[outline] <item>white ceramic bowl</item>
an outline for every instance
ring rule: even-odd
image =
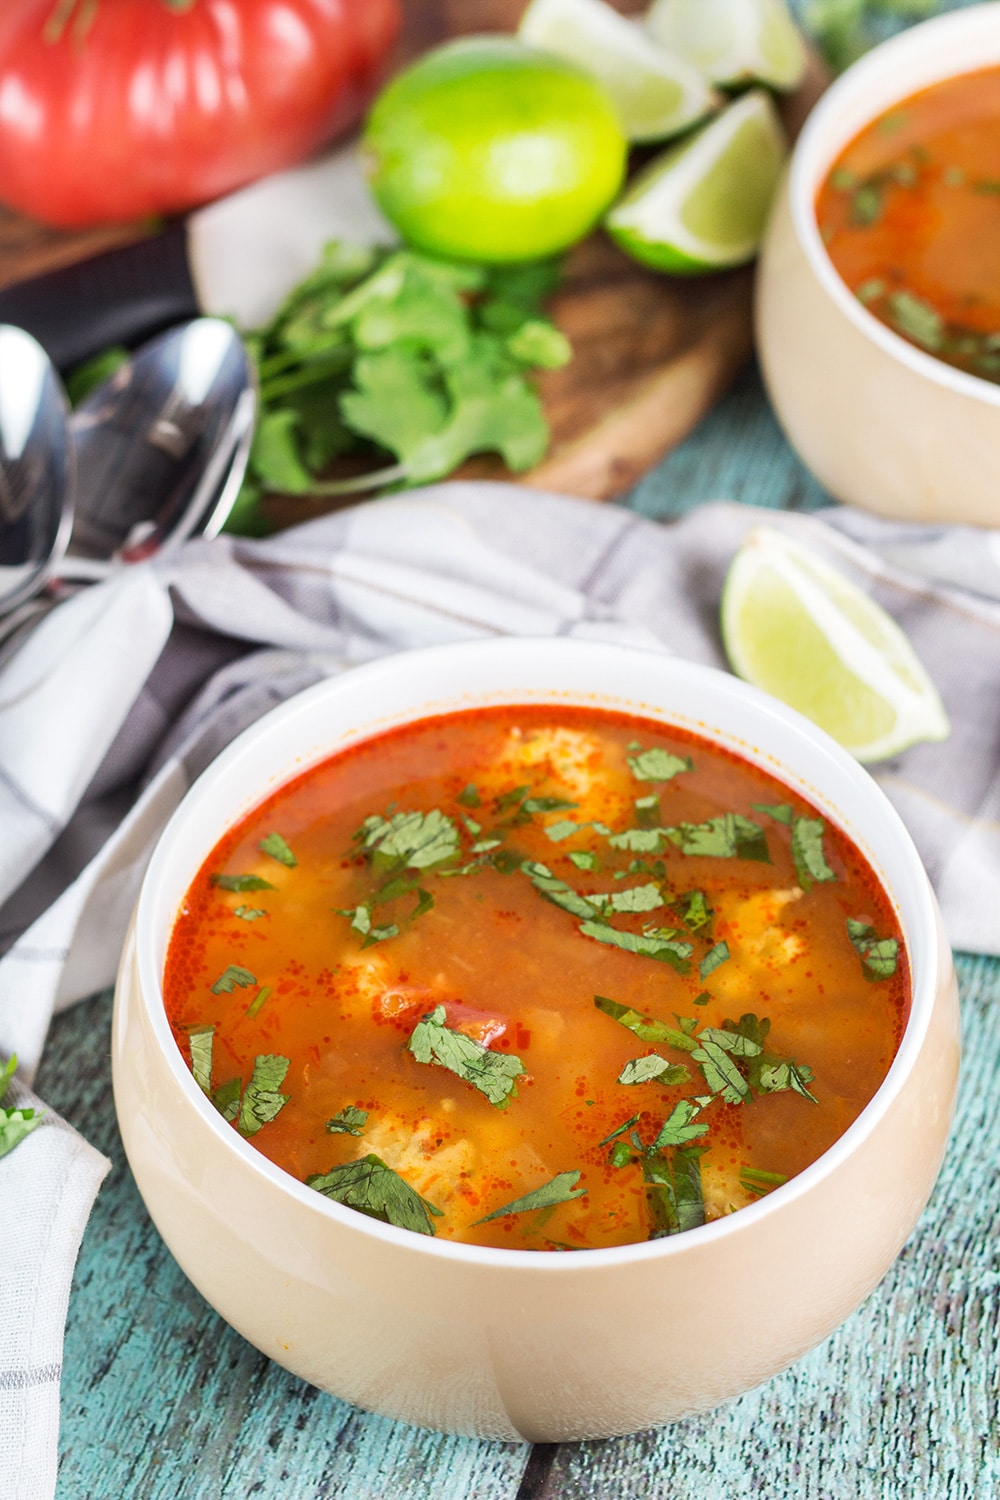
[[[772,214],[759,265],[756,307],[757,342],[765,380],[781,425],[807,465],[835,497],[889,516],[915,520],[1000,525],[1000,486],[997,482],[997,455],[1000,450],[1000,386],[950,367],[910,344],[876,319],[843,284],[823,246],[815,218],[815,196],[833,161],[863,127],[894,104],[921,89],[952,75],[1000,64],[1000,2],[950,12],[904,32],[873,50],[839,77],[816,106],[798,140]]]
[[[500,640],[442,647],[388,658],[306,691],[244,733],[198,781],[164,831],[145,878],[119,974],[113,1037],[114,1096],[128,1158],[151,1215],[183,1269],[211,1304],[257,1347],[302,1377],[362,1406],[423,1425],[498,1439],[565,1440],[622,1434],[703,1410],[762,1381],[826,1336],[875,1286],[910,1233],[935,1181],[947,1134],[958,1073],[957,1007],[951,958],[929,883],[903,825],[867,772],[811,724],[732,677],[655,653],[565,640]],[[224,830],[282,782],[333,751],[416,717],[489,703],[587,704],[659,718],[709,736],[781,776],[849,834],[879,874],[898,912],[914,976],[913,1007],[898,1054],[878,1094],[842,1138],[813,1165],[765,1199],[727,1218],[670,1239],[562,1256],[470,1246],[407,1233],[331,1202],[278,1169],[227,1125],[199,1090],[170,1032],[162,1005],[161,978],[170,928],[188,885]]]

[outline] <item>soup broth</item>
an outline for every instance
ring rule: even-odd
[[[992,67],[944,80],[898,103],[864,128],[840,155],[818,193],[817,223],[834,266],[847,286],[877,318],[913,344],[956,367],[995,382],[1000,380],[1000,67]]]
[[[892,905],[857,848],[802,798],[749,762],[695,736],[641,718],[581,709],[534,706],[483,709],[428,719],[351,747],[284,786],[223,837],[194,880],[173,928],[163,977],[166,1011],[180,1050],[215,1108],[273,1162],[326,1196],[397,1226],[481,1245],[554,1252],[608,1247],[676,1233],[741,1209],[808,1166],[848,1128],[881,1084],[897,1048],[910,1002],[907,959]]]

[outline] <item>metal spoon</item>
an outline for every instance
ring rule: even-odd
[[[176,327],[147,344],[78,406],[69,419],[77,467],[76,498],[71,538],[59,574],[66,580],[102,578],[120,564],[134,562],[176,545],[195,533],[211,537],[221,529],[240,488],[252,438],[256,404],[255,384],[243,343],[231,325],[219,319],[201,318]]]
[[[0,615],[17,614],[46,586],[65,550],[70,532],[74,490],[74,453],[68,430],[68,404],[60,382],[45,350],[27,332],[9,325],[0,325]]]

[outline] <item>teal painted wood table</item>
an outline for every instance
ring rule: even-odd
[[[609,1441],[528,1448],[433,1434],[372,1416],[315,1390],[267,1360],[219,1319],[187,1282],[152,1226],[130,1176],[115,1124],[110,1081],[111,995],[98,996],[57,1018],[38,1078],[37,1091],[114,1161],[84,1238],[69,1306],[63,1381],[58,1500],[240,1500],[249,1496],[358,1500],[592,1500],[646,1496],[653,1500],[903,1500],[978,1500],[1000,1493],[997,1348],[1000,1331],[1000,1173],[996,1140],[996,1080],[1000,1075],[1000,961],[959,955],[966,1053],[958,1113],[942,1177],[917,1230],[882,1284],[837,1333],[789,1371],[714,1413],[672,1427]],[[691,506],[718,495],[781,508],[815,508],[827,499],[787,447],[771,415],[756,373],[750,369],[702,426],[622,503],[664,522]],[[747,1306],[746,1318],[767,1320],[768,1307]]]

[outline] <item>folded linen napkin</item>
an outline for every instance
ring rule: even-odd
[[[32,1080],[52,1012],[109,984],[143,871],[158,832],[195,777],[239,731],[282,700],[328,675],[392,651],[475,637],[560,634],[610,639],[723,667],[717,607],[728,563],[748,531],[760,523],[790,528],[866,588],[899,621],[942,693],[954,730],[945,744],[916,746],[874,772],[908,824],[937,889],[954,946],[1000,954],[1000,575],[1000,541],[984,532],[893,525],[837,508],[817,518],[724,503],[708,504],[667,527],[619,509],[498,484],[455,483],[342,511],[260,542],[228,537],[194,542],[78,594],[47,615],[0,673],[0,1058],[17,1052],[23,1080]],[[80,1233],[108,1163],[53,1116],[0,1162],[0,1324],[18,1329],[0,1353],[0,1473],[13,1478],[12,1500],[47,1500],[54,1484],[62,1324]]]

